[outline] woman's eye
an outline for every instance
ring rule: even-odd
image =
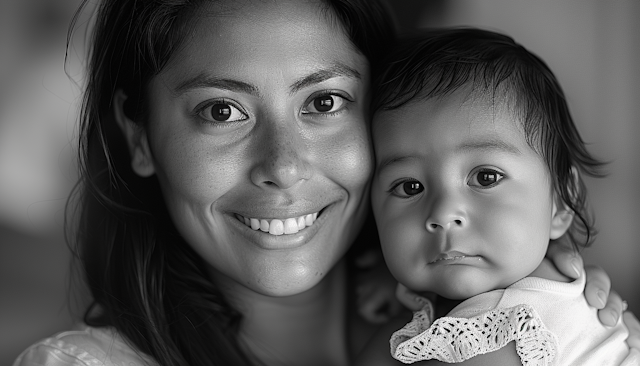
[[[339,95],[331,94],[327,94],[314,98],[303,108],[302,113],[305,114],[328,114],[336,112],[343,108],[347,100]]]
[[[490,187],[497,184],[499,182],[504,178],[504,174],[492,169],[483,169],[476,172],[472,177],[470,181],[470,185],[474,186],[478,186],[483,188]]]
[[[408,197],[416,195],[424,191],[424,187],[422,183],[418,181],[413,180],[409,181],[402,182],[393,187],[392,192],[394,194],[401,197]]]
[[[231,103],[222,101],[218,101],[211,104],[199,111],[198,115],[208,121],[215,122],[233,122],[243,120],[248,118],[248,116]]]

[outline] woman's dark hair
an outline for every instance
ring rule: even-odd
[[[189,20],[206,0],[105,0],[98,6],[90,46],[86,81],[79,128],[80,180],[68,205],[67,237],[74,250],[94,301],[85,314],[85,322],[92,326],[113,326],[137,350],[150,356],[161,365],[245,365],[259,362],[245,353],[238,340],[238,330],[243,315],[230,305],[211,279],[204,262],[180,236],[169,217],[156,177],[141,178],[132,171],[127,146],[114,118],[112,105],[114,92],[120,89],[128,96],[123,109],[131,119],[145,125],[145,90],[151,79],[163,69],[179,49],[192,24]],[[392,23],[382,5],[373,0],[324,0],[324,16],[343,28],[356,48],[371,61],[379,60],[393,38]],[[68,39],[70,43],[80,15],[90,2],[84,0],[71,25]]]
[[[374,82],[374,93],[372,104],[374,111],[396,109],[409,102],[442,97],[465,87],[471,87],[471,97],[486,98],[495,104],[508,107],[520,123],[528,143],[545,161],[551,173],[554,188],[559,197],[575,215],[572,225],[567,232],[567,236],[576,249],[588,246],[596,234],[592,216],[587,206],[586,189],[580,173],[596,177],[604,176],[600,170],[604,163],[597,160],[588,152],[571,116],[562,89],[553,73],[543,61],[506,35],[474,28],[446,28],[442,29],[429,29],[404,37],[382,62],[385,66]]]

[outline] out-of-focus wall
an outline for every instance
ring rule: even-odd
[[[75,183],[74,152],[74,126],[79,88],[65,73],[65,50],[67,25],[78,1],[22,0],[0,0],[0,222],[26,232],[37,233],[46,233],[60,226],[62,208],[69,188]]]
[[[612,278],[614,289],[627,301],[636,315],[640,315],[640,237],[639,232],[640,224],[640,174],[640,70],[640,2],[633,0],[608,1],[596,0],[445,0],[387,0],[401,19],[398,24],[406,30],[412,27],[475,26],[506,33],[545,60],[562,84],[573,116],[584,139],[597,157],[611,162],[607,168],[609,176],[601,180],[587,179],[590,201],[595,214],[599,234],[595,243],[583,255],[587,264],[597,264],[604,268]]]
[[[65,200],[76,179],[74,126],[79,88],[65,73],[64,63],[67,26],[79,0],[0,0],[0,365],[10,365],[21,350],[41,338],[70,327],[73,321],[68,305],[73,296],[68,291],[69,261],[70,255],[62,237],[62,216]],[[78,56],[72,54],[71,74],[78,73]]]

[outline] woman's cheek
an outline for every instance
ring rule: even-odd
[[[372,145],[367,133],[366,129],[363,127],[354,131],[344,132],[339,135],[333,143],[329,145],[326,162],[327,171],[338,179],[345,188],[360,189],[367,186],[372,176],[374,166]]]
[[[205,137],[194,134],[187,134],[181,135],[177,133],[159,140],[158,147],[159,154],[156,161],[159,178],[165,181],[163,185],[175,194],[194,202],[206,202],[211,203],[226,191],[228,187],[236,184],[237,177],[246,157],[239,153],[231,153],[234,149],[224,149],[216,147],[215,141],[210,141]]]

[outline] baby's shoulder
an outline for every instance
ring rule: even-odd
[[[548,258],[544,258],[539,266],[528,277],[537,277],[554,281],[568,283],[574,280],[570,278],[561,273],[555,266]]]
[[[37,366],[41,365],[54,366],[146,366],[156,365],[148,357],[130,347],[115,330],[108,328],[97,328],[85,326],[81,326],[74,330],[62,332],[40,341],[27,348],[15,361],[13,366]]]

